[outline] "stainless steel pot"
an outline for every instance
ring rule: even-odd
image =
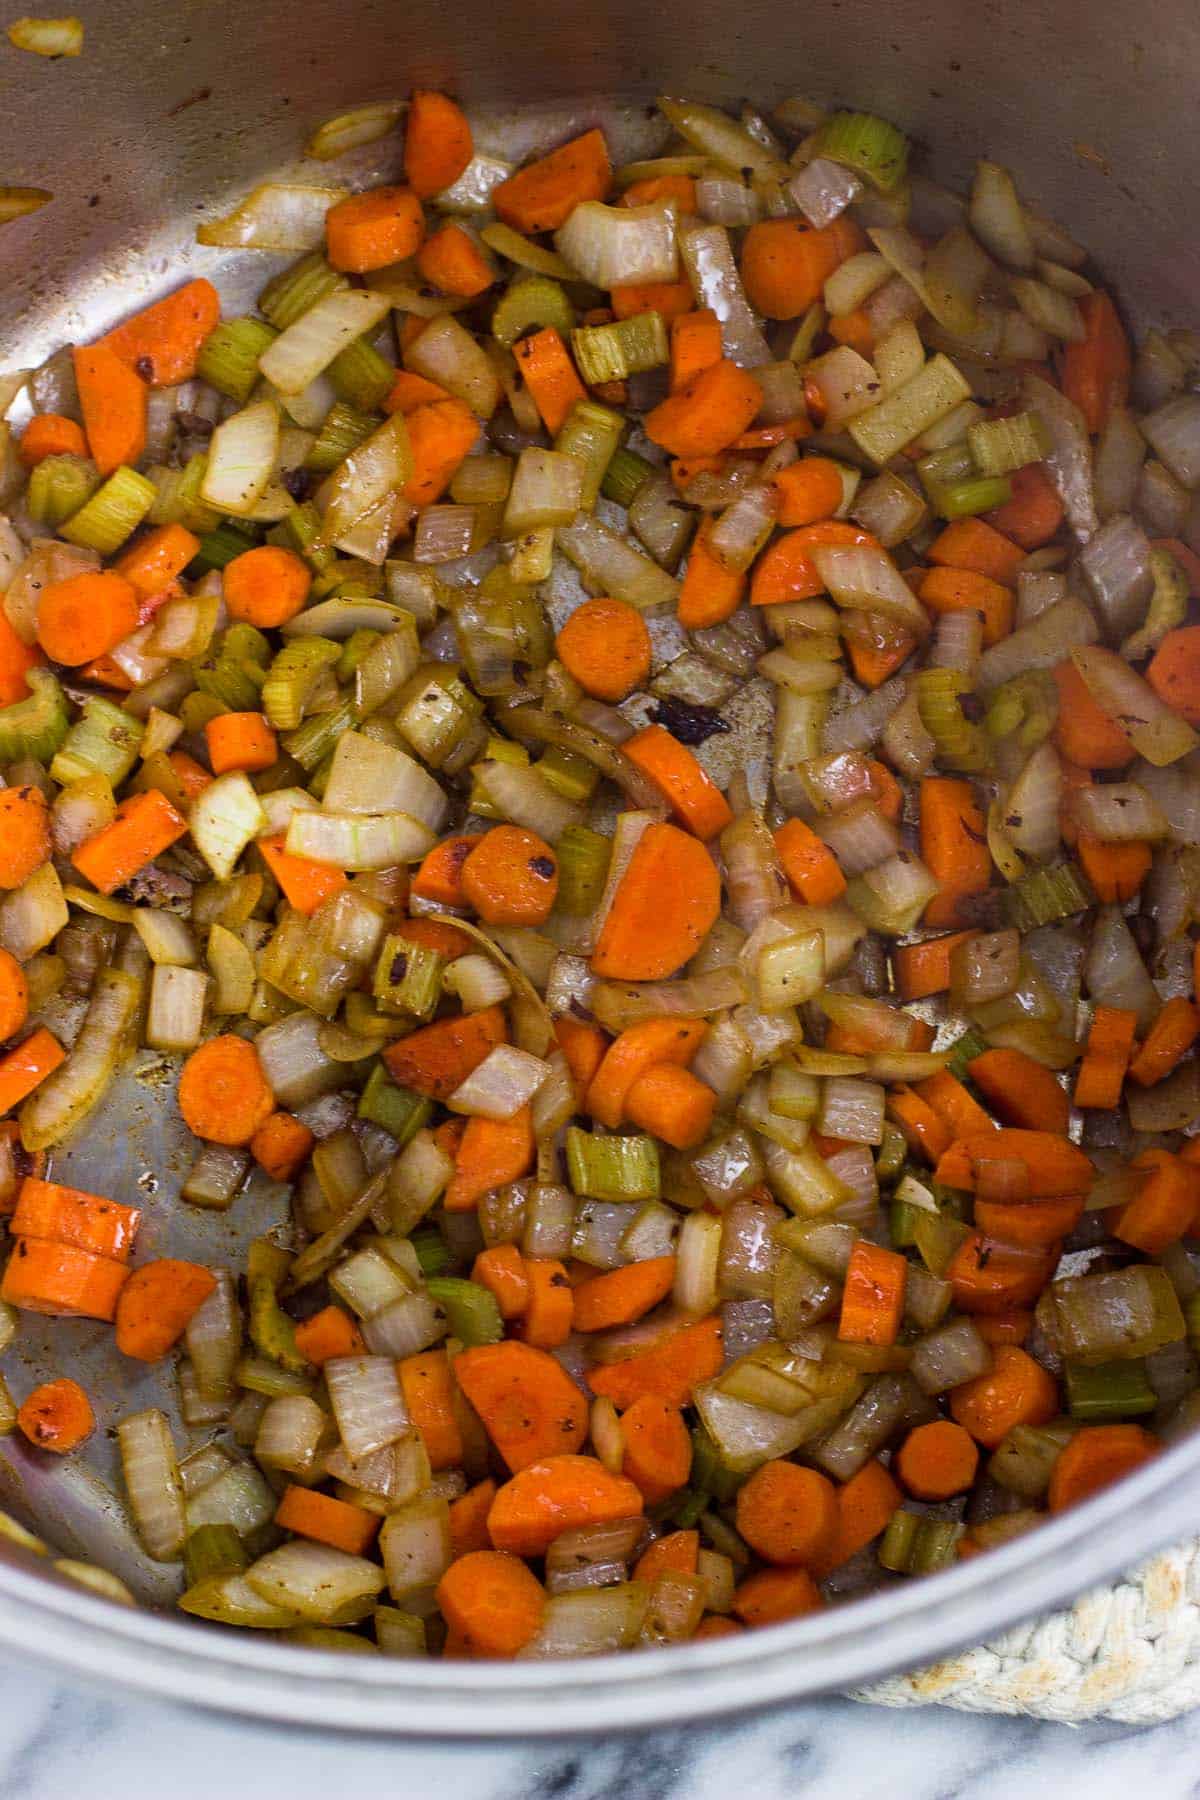
[[[233,0],[91,0],[83,59],[52,64],[0,51],[0,175],[55,190],[55,204],[2,232],[0,370],[32,364],[61,343],[91,336],[184,272],[213,274],[233,302],[260,286],[261,270],[194,246],[194,225],[265,175],[295,166],[297,146],[314,123],[345,105],[404,93],[413,83],[452,86],[476,113],[555,104],[558,122],[530,121],[530,138],[599,116],[628,151],[650,129],[641,103],[662,89],[725,101],[748,94],[772,102],[791,92],[867,104],[894,118],[931,150],[933,174],[960,183],[979,153],[1012,164],[1026,193],[1087,243],[1139,322],[1194,323],[1200,247],[1179,225],[1200,172],[1200,142],[1189,128],[1200,45],[1200,11],[1177,0],[1144,0],[1134,15],[1114,0],[989,0],[971,9],[943,0],[821,0],[786,11],[761,0],[694,0],[686,7],[648,7],[628,0],[553,9],[500,0],[449,15],[435,0],[307,0],[301,8]],[[532,1735],[665,1724],[841,1688],[926,1660],[1057,1603],[1194,1527],[1200,1442],[1193,1440],[1089,1504],[999,1551],[941,1576],[770,1631],[660,1653],[556,1666],[421,1663],[322,1654],[91,1598],[33,1557],[0,1548],[0,1643],[88,1675],[208,1706],[295,1722],[452,1737]],[[131,1197],[140,1178],[149,1199],[149,1247],[230,1255],[230,1224],[171,1206],[179,1166],[153,1086],[126,1082],[63,1162],[78,1183]],[[173,1576],[141,1558],[93,1470],[61,1471],[7,1439],[0,1457],[0,1500],[68,1550],[121,1568],[149,1606],[169,1597]],[[62,1363],[65,1342],[85,1369],[101,1354],[101,1328],[57,1326],[54,1336],[21,1333],[32,1371]],[[394,153],[384,144],[348,164],[356,179],[389,174]],[[239,1231],[261,1231],[270,1198],[240,1203]],[[125,1386],[124,1407],[159,1398],[150,1375]]]

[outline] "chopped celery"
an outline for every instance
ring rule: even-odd
[[[571,455],[584,466],[584,476],[581,504],[585,510],[592,510],[605,485],[625,429],[625,422],[620,414],[591,400],[576,402],[555,440],[554,447],[559,452]]]
[[[266,1274],[251,1274],[248,1269],[249,1335],[257,1350],[265,1357],[293,1374],[304,1375],[310,1366],[296,1347],[294,1323],[279,1304],[277,1289],[279,1277]]]
[[[193,669],[197,691],[214,699],[225,709],[236,712],[256,710],[259,706],[262,675],[257,665],[228,654],[221,648],[214,648],[206,657],[193,663]]]
[[[552,744],[545,752],[537,764],[538,771],[546,782],[563,798],[581,802],[592,799],[600,778],[598,769],[578,752],[568,751]]]
[[[423,1276],[427,1278],[443,1274],[453,1260],[451,1253],[440,1233],[435,1227],[427,1227],[413,1232],[408,1240],[414,1253]]]
[[[284,546],[294,549],[307,560],[315,571],[322,573],[332,569],[337,561],[334,550],[321,542],[321,517],[313,502],[305,502],[292,508],[281,522],[280,528],[285,535]]]
[[[885,1122],[882,1141],[875,1154],[875,1166],[877,1181],[887,1183],[900,1174],[906,1155],[906,1141],[898,1128],[889,1122]]]
[[[528,332],[535,329],[553,328],[565,339],[575,326],[575,309],[558,281],[536,275],[530,278],[515,280],[497,302],[492,316],[491,333],[502,346],[509,347]]]
[[[432,1275],[427,1278],[426,1287],[429,1294],[446,1312],[452,1335],[469,1347],[500,1342],[504,1335],[504,1326],[495,1297],[488,1289],[473,1281],[452,1276]]]
[[[54,531],[83,507],[97,490],[101,479],[94,465],[89,459],[69,454],[46,456],[30,473],[26,504],[30,517]]]
[[[943,486],[933,486],[929,493],[930,502],[936,514],[948,520],[977,516],[1006,504],[1012,497],[1011,482],[1005,477],[977,477]]]
[[[201,533],[215,529],[220,522],[220,515],[200,497],[207,472],[207,455],[199,452],[193,455],[182,470],[156,466],[150,472],[156,489],[155,498],[148,515],[148,522],[155,524],[181,523],[191,530]]]
[[[964,1529],[959,1522],[922,1516],[900,1507],[891,1517],[878,1548],[878,1561],[885,1569],[904,1574],[924,1574],[949,1566],[955,1559],[958,1541]]]
[[[987,745],[980,727],[965,716],[960,697],[972,690],[969,678],[957,670],[946,668],[926,668],[916,678],[918,708],[921,722],[934,740],[939,763],[965,773],[979,772],[987,768],[989,759]]]
[[[970,395],[970,384],[945,354],[938,353],[931,358],[920,371],[878,404],[850,421],[847,430],[862,451],[881,467]]]
[[[316,714],[306,719],[282,741],[282,746],[289,756],[310,774],[329,756],[338,737],[355,724],[357,716],[353,703],[344,701],[330,711]]]
[[[1085,910],[1095,903],[1095,896],[1081,870],[1073,863],[1064,862],[1052,866],[1033,869],[1024,875],[1005,891],[1003,898],[1005,916],[1010,924],[1023,932],[1067,918]]]
[[[348,285],[345,277],[332,270],[321,251],[313,251],[273,278],[258,296],[258,308],[277,331],[282,331],[294,323],[302,314],[333,293]]]
[[[222,394],[242,405],[248,401],[259,377],[258,359],[278,335],[276,330],[262,320],[251,316],[244,316],[219,323],[202,345],[197,362],[197,375]]]
[[[1151,554],[1154,588],[1143,622],[1138,630],[1123,641],[1120,647],[1122,656],[1129,661],[1139,661],[1157,647],[1168,632],[1183,624],[1187,613],[1190,590],[1189,580],[1176,557],[1162,543],[1153,546]]]
[[[576,918],[593,913],[603,892],[611,858],[612,840],[584,825],[569,824],[561,835],[556,846],[559,875],[557,906],[560,911]]]
[[[899,1250],[916,1247],[916,1225],[921,1211],[906,1201],[893,1199],[888,1212],[890,1239],[893,1248]]]
[[[28,758],[49,764],[68,734],[69,719],[65,700],[57,679],[46,670],[31,667],[25,678],[31,691],[28,697],[0,709],[0,766]]]
[[[714,1500],[725,1505],[734,1498],[744,1478],[723,1462],[718,1449],[705,1425],[698,1421],[691,1431],[692,1449],[692,1462],[689,1480],[693,1488],[697,1489],[704,1500]]]
[[[881,193],[891,193],[903,183],[907,170],[909,144],[904,135],[890,123],[867,113],[841,111],[827,117],[816,133],[812,154],[837,162],[861,175]]]
[[[602,325],[577,328],[571,334],[572,350],[582,378],[589,385],[624,379],[631,374],[646,371],[665,364],[669,358],[669,344],[662,314],[656,311],[648,311],[634,316]]]
[[[401,692],[400,703],[394,716],[398,728],[421,759],[435,769],[442,767],[454,750],[468,738],[475,723],[483,712],[483,703],[459,678],[452,666],[437,665],[418,672]]]
[[[583,1197],[612,1201],[657,1199],[662,1191],[658,1146],[655,1139],[646,1135],[596,1137],[574,1126],[567,1129],[566,1151],[570,1183],[574,1192]]]
[[[1030,670],[1005,683],[992,695],[985,723],[989,736],[1006,739],[1016,733],[1015,741],[1025,750],[1032,751],[1052,732],[1057,722],[1059,705],[1058,688],[1049,670]]]
[[[1157,1407],[1157,1397],[1149,1382],[1144,1357],[1087,1366],[1068,1361],[1064,1367],[1070,1416],[1088,1423],[1110,1422],[1151,1413]]]
[[[381,1009],[427,1019],[431,1017],[439,1001],[445,958],[427,946],[413,942],[402,930],[386,936],[375,967],[373,985],[373,996]]]
[[[112,556],[144,520],[154,504],[157,494],[153,483],[132,468],[123,465],[115,471],[60,530],[61,537],[82,547],[94,550],[102,556]]]
[[[333,641],[318,637],[293,638],[283,645],[272,661],[261,694],[262,707],[272,727],[277,730],[290,730],[300,725],[305,706],[321,674],[339,661],[342,647]]]
[[[329,411],[305,460],[305,469],[318,473],[331,473],[380,426],[379,416],[361,411],[346,401],[339,400]]]
[[[646,481],[655,474],[654,467],[637,453],[622,447],[615,452],[608,466],[601,488],[604,497],[623,507],[629,507]]]
[[[112,789],[118,787],[134,767],[144,733],[143,723],[118,706],[98,696],[90,696],[84,702],[81,716],[71,728],[50,765],[50,777],[62,786],[94,774],[104,775]]]
[[[189,577],[196,578],[212,570],[223,570],[231,561],[256,545],[260,539],[253,528],[225,520],[209,532],[203,534],[196,554],[188,568]]]
[[[711,1496],[689,1486],[678,1490],[666,1503],[667,1510],[664,1516],[678,1529],[689,1530],[694,1528],[709,1506]]]
[[[237,621],[229,626],[224,633],[221,641],[223,653],[233,657],[240,662],[249,662],[264,670],[271,657],[271,644],[265,635],[254,626],[245,621]]]
[[[341,683],[352,681],[360,665],[374,645],[380,641],[382,633],[369,628],[361,628],[354,631],[343,645],[341,657],[335,671],[336,679]]]
[[[179,710],[187,734],[199,734],[211,720],[232,709],[212,694],[197,689],[184,697]],[[177,807],[181,801],[175,797],[177,792],[185,802],[182,788],[173,780],[168,786],[156,779],[153,785],[160,787]],[[160,759],[170,771],[172,766],[165,755]],[[157,763],[159,759],[149,759]]]
[[[189,1588],[206,1578],[241,1572],[248,1566],[249,1559],[239,1534],[230,1523],[210,1523],[199,1526],[188,1534],[183,1551],[186,1578]]]
[[[960,1081],[966,1081],[970,1062],[987,1051],[990,1047],[986,1039],[969,1026],[949,1047],[950,1057],[946,1067]]]
[[[358,1102],[358,1116],[381,1127],[396,1139],[398,1148],[403,1148],[425,1124],[432,1111],[432,1102],[427,1098],[399,1086],[392,1081],[383,1063],[377,1062],[372,1069]]]
[[[396,370],[365,337],[350,344],[334,358],[327,371],[339,400],[345,402],[362,413],[371,414],[380,410],[395,380]]]
[[[1044,458],[1051,448],[1049,436],[1040,415],[1034,411],[1026,411],[1014,417],[992,420],[982,420],[967,427],[967,440],[978,474],[984,477],[1001,477]]]

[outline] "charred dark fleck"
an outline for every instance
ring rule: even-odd
[[[404,979],[408,966],[408,956],[402,952],[394,955],[389,971],[389,980],[392,985],[397,984]]]
[[[681,743],[689,746],[702,744],[711,736],[730,731],[730,725],[714,708],[700,704],[690,704],[671,697],[665,697],[658,701],[651,714],[652,719],[663,727]]]
[[[984,706],[982,700],[973,693],[967,693],[959,696],[959,702],[962,713],[967,720],[974,723],[980,722],[984,716]]]
[[[175,418],[179,428],[190,435],[205,439],[210,438],[215,428],[211,421],[192,411],[176,411]]]
[[[309,493],[310,483],[309,475],[301,468],[284,471],[282,475],[282,484],[291,497],[298,502],[303,502]]]
[[[155,374],[153,359],[148,356],[141,356],[136,359],[135,366],[136,373],[145,381],[152,382]]]
[[[550,857],[540,855],[530,859],[529,866],[531,872],[542,879],[549,880],[553,878],[556,872],[556,865]]]

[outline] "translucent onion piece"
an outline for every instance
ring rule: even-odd
[[[202,224],[197,230],[197,242],[212,246],[298,253],[314,249],[324,241],[326,213],[348,195],[343,187],[269,183],[258,186],[228,216]]]
[[[344,813],[297,811],[292,818],[285,843],[288,854],[307,858],[346,870],[365,871],[384,869],[422,858],[436,841],[436,835],[420,820],[400,812],[372,816]]]
[[[322,802],[328,810],[355,813],[404,812],[419,820],[436,832],[444,826],[448,805],[447,796],[432,775],[405,751],[349,730],[338,739]]]
[[[1144,760],[1158,767],[1169,765],[1196,748],[1200,740],[1190,726],[1158,697],[1156,691],[1119,656],[1094,644],[1082,649],[1072,649],[1072,656],[1096,704],[1121,727]]]
[[[1103,841],[1112,843],[1159,840],[1171,834],[1170,823],[1145,788],[1134,782],[1120,782],[1080,789],[1073,797],[1073,812],[1082,829]]]
[[[831,546],[814,548],[811,553],[813,564],[838,606],[874,612],[897,621],[919,638],[927,637],[930,627],[929,616],[886,552],[867,546]]]
[[[720,323],[725,355],[740,366],[752,369],[772,360],[770,348],[746,297],[726,228],[713,224],[681,232],[679,243],[680,252],[699,305],[715,312]]]
[[[341,287],[304,312],[274,340],[260,358],[260,371],[283,395],[299,395],[316,379],[342,350],[377,326],[391,308],[387,295]]]
[[[502,1045],[494,1048],[483,1061],[449,1097],[447,1104],[454,1112],[496,1120],[507,1120],[531,1101],[550,1073],[547,1063],[509,1045]]]
[[[1080,552],[1079,564],[1088,582],[1109,640],[1118,640],[1141,621],[1154,586],[1151,545],[1144,531],[1128,514],[1116,514],[1106,521]]]
[[[1046,860],[1054,854],[1060,842],[1059,808],[1063,790],[1063,777],[1058,755],[1050,742],[1039,746],[1028,759],[1013,783],[1006,798],[1003,815],[1004,827],[1011,841],[1018,851],[1037,860]]]
[[[1036,375],[1028,373],[1021,380],[1022,403],[1038,412],[1050,436],[1052,447],[1044,461],[1064,504],[1068,523],[1081,543],[1086,544],[1098,528],[1093,481],[1091,448],[1084,420],[1078,408],[1057,389]]]
[[[271,400],[262,400],[238,412],[218,426],[211,439],[205,475],[201,491],[203,498],[221,512],[245,515],[252,511],[275,471],[279,442],[279,411]]]
[[[976,168],[970,198],[968,214],[971,229],[989,252],[1008,267],[1026,270],[1031,269],[1035,261],[1035,246],[1010,173],[1007,169],[990,162],[978,162]]]
[[[742,125],[736,123],[722,110],[696,102],[680,100],[663,96],[657,102],[660,110],[686,142],[735,173],[775,177],[781,172],[778,153],[766,147]]]
[[[559,255],[586,281],[605,290],[621,284],[669,282],[678,278],[678,264],[673,209],[657,204],[642,206],[608,206],[598,201],[586,201],[576,206],[564,226],[554,236]]]
[[[1187,394],[1167,403],[1141,421],[1141,429],[1158,455],[1185,488],[1194,489],[1200,486],[1200,399],[1194,394]]]
[[[246,1584],[270,1604],[291,1610],[314,1623],[350,1623],[365,1615],[385,1583],[384,1571],[374,1562],[308,1539],[296,1538],[252,1563],[245,1575]]]
[[[629,1648],[637,1641],[649,1602],[648,1588],[642,1582],[624,1582],[613,1586],[552,1594],[546,1604],[538,1632],[517,1655],[522,1660],[540,1660],[603,1654]]]
[[[859,199],[863,190],[861,181],[846,167],[825,158],[813,159],[792,178],[786,187],[787,196],[815,229],[829,224]]]
[[[357,1461],[365,1458],[404,1437],[411,1429],[409,1414],[403,1398],[393,1359],[387,1355],[331,1359],[323,1366],[333,1412],[346,1452]]]
[[[993,689],[1023,672],[1053,667],[1081,644],[1093,644],[1100,633],[1094,617],[1082,600],[1069,596],[1042,613],[1031,623],[1022,627],[983,653],[979,668],[979,684],[985,689]]]
[[[883,683],[877,688],[840,711],[832,713],[826,721],[823,732],[823,747],[830,752],[846,749],[867,750],[878,741],[888,721],[909,695],[908,678],[897,676]],[[957,618],[963,615],[946,615]]]
[[[626,540],[597,519],[581,513],[572,524],[559,529],[556,534],[557,546],[579,570],[587,586],[597,593],[622,600],[642,611],[673,605],[677,599],[679,583]]]
[[[98,1103],[132,1038],[144,990],[140,979],[117,968],[104,968],[98,973],[84,1024],[66,1061],[35,1090],[23,1107],[20,1116],[22,1140],[27,1150],[43,1150],[63,1140]]]
[[[173,1561],[182,1549],[187,1529],[183,1491],[167,1416],[155,1408],[122,1418],[116,1429],[126,1490],[135,1526],[147,1553],[157,1561]]]
[[[1144,1032],[1159,1010],[1160,1001],[1125,919],[1117,906],[1106,906],[1097,913],[1085,965],[1085,977],[1088,993],[1097,1005],[1133,1011],[1138,1015],[1139,1030]]]
[[[403,416],[398,412],[347,456],[322,487],[319,499],[322,515],[322,539],[330,543],[342,542],[354,525],[404,486],[412,473],[412,453]]]
[[[811,381],[825,408],[825,428],[836,433],[851,420],[868,411],[878,403],[880,396],[880,381],[874,366],[849,346],[840,346],[807,364],[804,371],[806,381]]]
[[[377,141],[393,129],[404,112],[404,102],[379,102],[351,109],[325,120],[305,143],[304,152],[305,156],[318,160],[332,160],[353,150]]]

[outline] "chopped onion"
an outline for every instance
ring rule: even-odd
[[[252,511],[274,473],[277,460],[280,428],[278,408],[271,400],[263,400],[243,409],[218,426],[211,439],[205,475],[201,490],[203,498],[220,512],[244,515]]]
[[[696,211],[703,220],[734,229],[744,229],[759,220],[762,215],[762,205],[759,196],[754,189],[731,175],[710,174],[698,178],[696,185]]]
[[[787,898],[788,890],[771,834],[758,812],[747,811],[721,833],[720,846],[724,863],[728,911],[735,923],[747,931],[753,930],[763,917],[777,909]]]
[[[1035,246],[1010,171],[994,163],[982,161],[977,163],[969,201],[968,217],[972,231],[989,252],[1008,267],[1027,270],[1035,265]]]
[[[885,756],[898,771],[912,779],[918,779],[928,771],[936,756],[936,743],[921,719],[917,693],[914,688],[891,716],[884,728],[881,743]],[[942,617],[968,617],[960,614]]]
[[[551,844],[556,843],[568,827],[581,824],[582,814],[579,806],[556,793],[534,767],[527,765],[486,761],[476,767],[476,776],[481,789],[504,817],[543,837]]]
[[[713,224],[680,232],[679,249],[699,306],[714,311],[720,323],[724,350],[727,357],[743,368],[755,368],[772,360],[770,348],[747,299],[726,228]]]
[[[373,330],[391,309],[388,296],[349,287],[337,289],[302,314],[277,337],[260,358],[260,373],[285,395],[301,394],[349,344]]]
[[[546,1603],[537,1633],[518,1653],[519,1660],[535,1660],[603,1654],[629,1648],[637,1641],[646,1613],[649,1595],[644,1582],[623,1582],[613,1586],[552,1594]]]
[[[200,1041],[209,977],[197,969],[159,964],[153,970],[145,1031],[146,1042],[153,1047],[170,1052],[184,1052],[193,1050]]]
[[[1130,1125],[1135,1132],[1156,1133],[1190,1129],[1200,1117],[1200,1063],[1193,1059],[1183,1063],[1168,1077],[1146,1090],[1131,1085],[1127,1098]]]
[[[872,1383],[843,1420],[808,1453],[820,1468],[840,1481],[847,1481],[898,1432],[910,1417],[913,1401],[920,1394],[911,1380],[901,1376],[883,1374]]]
[[[647,1019],[668,1016],[702,1018],[746,1001],[749,989],[744,974],[735,965],[723,967],[670,982],[644,983],[623,983],[596,981],[582,1002],[605,1029],[618,1033]]]
[[[554,235],[557,251],[585,281],[605,290],[621,284],[673,282],[678,277],[678,254],[676,246],[674,208],[659,204],[640,206],[609,206],[591,199],[575,206],[564,226]]]
[[[842,607],[867,610],[898,621],[919,638],[929,635],[930,623],[927,613],[886,552],[866,546],[814,547],[810,554],[812,563],[837,604]]]
[[[830,716],[825,723],[822,742],[826,751],[833,752],[845,749],[867,750],[877,742],[890,718],[909,695],[908,678],[897,676]],[[946,615],[959,618],[964,615]]]
[[[790,200],[814,228],[821,228],[831,223],[860,198],[863,191],[862,183],[849,168],[825,158],[818,157],[813,159],[794,176],[785,190]]]
[[[492,1049],[484,1060],[450,1095],[447,1104],[454,1112],[495,1120],[508,1120],[531,1101],[550,1073],[547,1063],[509,1045],[499,1045]]]
[[[1048,860],[1060,844],[1059,808],[1063,792],[1063,776],[1060,761],[1052,744],[1044,741],[1030,756],[1012,784],[1004,803],[1003,826],[1011,842],[1020,853],[1041,860]]]
[[[338,738],[322,801],[329,811],[372,814],[400,811],[416,818],[435,832],[443,828],[449,801],[439,784],[422,765],[402,750],[349,730]],[[265,796],[264,805],[273,797]]]
[[[916,1343],[910,1368],[912,1377],[926,1394],[935,1396],[988,1373],[993,1363],[993,1352],[972,1319],[962,1318],[933,1332]]]
[[[1021,398],[1024,404],[1038,412],[1049,434],[1052,448],[1044,460],[1065,507],[1068,523],[1081,543],[1087,543],[1098,528],[1093,485],[1091,448],[1083,416],[1077,407],[1054,386],[1032,373],[1025,373],[1021,385]]]
[[[320,1445],[329,1423],[328,1416],[311,1397],[303,1395],[281,1395],[269,1400],[260,1420],[254,1446],[254,1456],[259,1463],[303,1478],[313,1470]]]
[[[233,1395],[234,1375],[241,1349],[242,1321],[233,1277],[227,1270],[213,1270],[217,1285],[191,1317],[184,1335],[187,1351],[200,1393],[211,1399],[225,1401]]]
[[[852,1078],[833,1077],[824,1080],[818,1129],[824,1134],[857,1145],[876,1145],[882,1143],[883,1133],[885,1093],[883,1087],[875,1083]]]
[[[395,497],[412,473],[413,459],[404,417],[397,413],[359,444],[333,472],[318,494],[323,540],[348,550],[347,538],[355,526],[386,506],[379,519],[371,520],[369,548],[373,549],[376,529],[383,539],[380,554],[372,554],[368,560],[381,563],[393,536]]]
[[[127,1416],[118,1423],[117,1436],[124,1480],[135,1527],[146,1551],[155,1561],[173,1561],[182,1549],[187,1529],[183,1490],[168,1420],[160,1410],[151,1409]]]
[[[1136,1012],[1140,1030],[1144,1032],[1159,1010],[1160,1001],[1128,926],[1118,906],[1105,906],[1098,912],[1089,945],[1085,967],[1085,979],[1090,996],[1098,1005]]]
[[[271,1605],[288,1609],[317,1624],[354,1623],[372,1609],[370,1604],[385,1585],[385,1573],[375,1562],[306,1538],[295,1538],[252,1563],[245,1575],[246,1584]]]
[[[380,1544],[389,1591],[397,1602],[436,1585],[452,1559],[449,1506],[445,1498],[435,1496],[420,1496],[388,1514],[381,1531]]]
[[[843,345],[808,363],[804,370],[806,381],[811,382],[823,403],[825,430],[839,432],[845,424],[874,407],[880,399],[881,384],[874,366],[848,345]]]
[[[1031,623],[1051,608],[1065,599],[1068,591],[1066,578],[1056,571],[1022,570],[1018,573],[1016,618],[1019,628]],[[968,614],[946,614],[939,619],[939,626],[955,618],[961,619],[973,616]]]
[[[845,809],[820,820],[818,824],[819,834],[832,851],[844,874],[848,876],[857,875],[880,864],[898,852],[901,846],[900,834],[894,824],[879,811],[876,801],[865,798]]]
[[[1158,455],[1185,488],[1194,489],[1200,486],[1200,396],[1188,394],[1169,401],[1140,421],[1142,432]]]
[[[196,847],[218,880],[230,879],[243,850],[263,829],[265,816],[257,795],[244,772],[235,771],[219,777],[208,785],[194,801],[188,816],[189,829]]]
[[[1169,765],[1196,748],[1200,740],[1192,729],[1121,656],[1092,644],[1083,649],[1073,649],[1071,653],[1095,703],[1122,728],[1143,759],[1159,768]]]
[[[926,502],[914,487],[890,470],[886,470],[861,486],[856,495],[851,512],[853,519],[876,538],[885,549],[892,549],[909,537],[923,521],[927,512]],[[939,624],[950,618],[963,619],[973,615],[958,613],[941,615]]]
[[[400,812],[372,816],[347,813],[296,811],[289,825],[285,847],[288,853],[345,870],[377,870],[420,859],[433,847],[437,836],[420,820]]]
[[[1171,835],[1179,844],[1200,846],[1200,784],[1193,758],[1161,769],[1139,761],[1130,772],[1131,776],[1150,797],[1154,805],[1166,817]],[[1179,903],[1190,911],[1195,903],[1190,895]],[[1158,920],[1160,933],[1165,929],[1161,915]]]
[[[773,1292],[774,1273],[780,1250],[772,1232],[785,1216],[780,1208],[769,1202],[734,1199],[721,1215],[721,1238],[718,1277],[719,1293],[724,1300],[768,1300]]]
[[[392,1356],[383,1354],[360,1357],[336,1358],[325,1363],[323,1370],[329,1390],[330,1402],[342,1441],[348,1454],[358,1462],[403,1437],[412,1429]]]
[[[673,605],[677,599],[679,583],[626,540],[596,518],[580,513],[572,524],[559,528],[555,536],[558,547],[578,569],[587,587],[596,593],[622,600],[642,611]]]
[[[1170,823],[1145,788],[1132,781],[1092,786],[1077,790],[1072,796],[1074,816],[1083,830],[1105,842],[1115,843],[1158,840],[1171,835]]]
[[[1144,531],[1128,514],[1116,514],[1107,520],[1080,552],[1079,564],[1088,582],[1109,640],[1118,640],[1137,625],[1143,616],[1154,586],[1151,545]]]
[[[979,665],[979,683],[985,689],[992,689],[1024,672],[1053,667],[1081,644],[1092,645],[1100,634],[1095,619],[1083,601],[1073,596],[1068,597],[984,652]]]
[[[316,129],[305,144],[304,155],[317,160],[332,160],[358,148],[377,141],[392,131],[405,110],[403,102],[379,102],[350,109],[326,120]]]
[[[453,317],[446,315],[432,320],[405,352],[406,366],[412,371],[434,381],[464,402],[479,419],[490,419],[500,402],[503,390],[498,376],[486,352],[470,333]]]
[[[198,243],[212,246],[256,249],[275,252],[302,252],[314,249],[324,241],[327,211],[348,196],[345,187],[267,183],[256,187],[230,214],[199,226],[196,235]]]
[[[696,149],[733,172],[773,178],[781,172],[778,153],[764,145],[742,125],[737,123],[723,110],[697,102],[660,97],[656,104],[679,135]]]
[[[1146,452],[1146,443],[1138,426],[1126,407],[1113,407],[1095,449],[1095,479],[1097,512],[1102,521],[1121,513],[1127,513],[1133,505],[1139,475]]]
[[[445,1313],[427,1293],[412,1293],[395,1300],[361,1323],[362,1334],[373,1357],[400,1360],[428,1349],[447,1335],[448,1325]]]
[[[721,1250],[722,1226],[720,1217],[705,1211],[688,1213],[681,1228],[676,1247],[676,1263],[673,1296],[677,1305],[686,1313],[699,1317],[709,1314],[718,1303],[718,1273]]]
[[[67,1059],[36,1088],[21,1111],[21,1135],[27,1151],[44,1150],[63,1140],[84,1119],[101,1098],[133,1034],[142,999],[142,981],[114,966],[99,970],[81,1030]]]

